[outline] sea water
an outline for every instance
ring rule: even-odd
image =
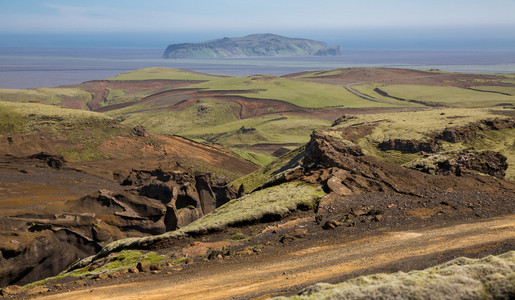
[[[515,73],[515,51],[449,51],[355,50],[342,50],[342,55],[335,57],[267,57],[220,59],[161,59],[163,49],[153,48],[19,48],[0,47],[0,88],[12,88],[19,89],[43,87],[52,87],[110,78],[127,71],[151,67],[164,67],[184,69],[213,74],[221,74],[239,76],[247,76],[256,74],[281,75],[311,70],[323,70],[353,67],[388,67],[418,69],[422,70],[435,69],[446,71],[474,73]]]

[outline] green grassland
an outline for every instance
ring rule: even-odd
[[[474,86],[471,88],[475,89],[480,90],[487,92],[493,92],[504,93],[512,95],[515,95],[515,86]]]
[[[361,124],[377,124],[368,138],[379,143],[391,139],[425,139],[428,133],[441,131],[448,127],[454,127],[463,126],[476,121],[491,118],[502,117],[494,113],[487,109],[447,108],[420,111],[415,111],[392,113],[370,114],[356,115],[340,124],[335,128],[360,125]]]
[[[103,114],[87,111],[63,108],[57,106],[34,103],[24,103],[5,101],[0,101],[0,122],[2,130],[0,132],[3,133],[16,132],[27,133],[42,129],[55,130],[59,127],[64,127],[69,123],[73,123],[78,121],[85,122],[93,120],[105,121],[110,120],[111,122],[112,118]]]
[[[262,166],[268,165],[269,164],[275,160],[275,157],[261,153],[260,153],[242,148],[239,148],[233,147],[229,149],[232,151],[237,155],[242,158],[252,162],[257,165]]]
[[[107,88],[108,94],[105,100],[100,104],[103,106],[107,106],[126,103],[132,103],[142,99],[143,98],[152,94],[152,91],[136,93],[129,93],[125,90],[121,89],[113,89]]]
[[[116,117],[123,116],[124,120],[123,123],[129,126],[133,126],[140,125],[144,126],[152,132],[158,134],[178,134],[187,130],[199,128],[209,128],[223,124],[227,122],[235,121],[238,119],[235,112],[239,105],[230,102],[207,99],[200,99],[197,103],[183,109],[171,111],[164,106],[154,106],[149,103],[144,103],[113,111],[107,114]]]
[[[0,89],[0,101],[25,102],[32,102],[55,105],[60,105],[63,99],[71,99],[81,103],[83,109],[87,109],[85,105],[92,100],[92,95],[86,91],[76,88],[38,88],[36,89],[21,90],[17,89]]]
[[[299,74],[296,75],[295,78],[321,78],[325,77],[334,76],[345,74],[351,72],[352,72],[353,68],[341,68],[337,69],[320,71],[312,71]]]
[[[208,98],[201,98],[193,105],[182,109],[168,110],[165,105],[147,102],[109,112],[112,117],[123,119],[123,124],[129,126],[144,125],[151,133],[164,134],[178,134],[203,143],[215,143],[230,148],[241,156],[254,162],[263,165],[271,161],[272,156],[246,149],[252,145],[262,143],[284,144],[288,143],[301,144],[307,142],[312,131],[330,125],[330,121],[315,118],[292,116],[286,113],[282,116],[268,116],[240,120],[238,115],[239,105],[231,102]],[[182,70],[162,68],[150,68],[122,74],[110,80],[174,79],[179,80],[203,80],[204,82],[187,86],[187,87],[209,91],[227,91],[227,95],[239,95],[252,98],[277,100],[308,108],[324,108],[341,107],[350,108],[403,106],[407,104],[399,101],[399,105],[371,101],[360,98],[349,92],[342,86],[297,81],[275,76],[261,75],[242,77],[216,76]],[[131,97],[123,91],[111,90],[108,99],[109,103],[119,102],[124,97]],[[241,132],[242,127],[256,129],[250,132]]]
[[[232,121],[208,128],[204,127],[195,127],[181,132],[180,134],[193,138],[230,146],[247,145],[251,145],[259,143],[271,143],[275,144],[292,143],[306,143],[312,130],[321,128],[331,125],[330,121],[318,119],[311,119],[303,117],[293,116],[281,116],[274,115],[270,116],[263,116],[247,119],[241,119]],[[256,129],[249,132],[242,131],[242,127]]]
[[[187,86],[207,91],[227,91],[227,95],[240,95],[246,97],[284,101],[298,106],[310,108],[320,108],[343,107],[347,108],[424,106],[422,104],[396,100],[373,92],[374,88],[379,87],[395,97],[416,100],[433,105],[464,107],[481,107],[504,103],[515,103],[515,97],[494,93],[490,93],[452,87],[445,87],[414,85],[387,85],[376,83],[368,83],[352,87],[359,92],[390,103],[381,103],[363,99],[347,91],[344,86],[298,81],[270,75],[257,75],[245,77],[222,77],[175,69],[159,68],[153,68],[124,73],[114,79],[119,80],[158,78],[201,80],[205,82]],[[162,134],[175,134],[182,135],[202,143],[215,143],[230,148],[239,155],[262,166],[274,159],[269,155],[247,149],[252,145],[262,143],[282,144],[289,143],[301,144],[307,141],[312,130],[317,130],[329,125],[329,121],[313,118],[291,116],[286,113],[280,118],[276,116],[259,117],[241,120],[236,113],[239,109],[237,104],[210,98],[201,98],[197,103],[184,109],[171,111],[150,103],[143,103],[108,113],[114,117],[123,117],[123,123],[129,126],[142,125],[152,132]],[[391,121],[377,128],[371,136],[369,140],[380,141],[391,138],[403,138],[403,135],[416,139],[421,138],[429,131],[443,130],[447,126],[458,126],[480,117],[488,118],[485,111],[453,111],[450,116],[442,116],[435,110],[420,118],[410,113],[391,114],[385,117]],[[329,71],[311,72],[300,76],[309,77],[338,75],[350,71],[350,69],[338,69]],[[367,142],[364,148],[369,148],[371,154],[393,158],[395,153],[376,152]],[[373,122],[371,118],[382,117],[374,115],[369,117],[361,116],[357,119],[361,122]],[[113,91],[112,99],[124,97],[123,91]],[[403,154],[394,159],[398,163],[405,162],[408,158]],[[487,87],[493,90],[511,91],[509,87]],[[252,128],[252,131],[244,132],[241,128]],[[238,91],[248,91],[243,94]]]
[[[455,87],[445,86],[403,85],[386,85],[379,87],[392,96],[411,100],[415,100],[430,104],[431,105],[440,105],[452,107],[488,107],[500,104],[507,103],[515,104],[515,96],[511,96],[493,93],[488,93]]]
[[[312,108],[335,107],[360,108],[365,107],[390,107],[395,105],[384,103],[379,103],[360,98],[346,90],[344,86],[298,81],[292,80],[285,78],[267,75],[254,75],[256,76],[242,77],[221,78],[210,80],[210,81],[190,86],[207,90],[215,90],[238,91],[241,90],[256,91],[252,94],[238,94],[244,96],[262,99],[271,99],[284,101],[302,107]],[[229,93],[230,94],[239,95],[236,93]]]
[[[400,105],[404,105],[418,107],[423,107],[424,105],[417,103],[410,102],[399,100],[394,99],[390,97],[384,96],[374,91],[375,88],[381,88],[385,85],[380,83],[374,82],[370,83],[369,83],[357,85],[352,85],[352,89],[360,93],[371,97],[377,99],[390,102],[393,103],[397,103]]]
[[[184,109],[171,111],[151,106],[147,103],[142,104],[137,112],[132,112],[135,108],[134,106],[108,113],[114,117],[124,116],[123,124],[130,127],[141,125],[158,134],[174,134],[181,135],[201,143],[216,144],[229,148],[242,157],[260,165],[266,165],[274,158],[269,155],[252,151],[246,148],[259,143],[284,144],[302,144],[308,142],[311,131],[329,126],[331,122],[327,120],[286,115],[282,116],[274,115],[243,119],[239,119],[235,113],[238,109],[238,105],[230,102],[211,99],[200,99],[197,103]],[[253,129],[247,132],[241,128]]]
[[[57,106],[33,103],[23,103],[4,101],[0,101],[0,134],[7,133],[24,133],[43,132],[56,137],[64,138],[70,142],[70,147],[58,147],[57,151],[67,159],[76,160],[93,160],[107,158],[103,153],[98,150],[98,147],[102,142],[115,136],[129,135],[129,129],[123,127],[113,126],[117,122],[112,118],[103,114],[88,111],[62,108]]]
[[[173,80],[192,80],[199,81],[210,80],[222,77],[230,77],[223,75],[214,75],[179,69],[153,67],[155,68],[147,68],[123,73],[107,80],[117,81],[140,80],[152,80],[156,79]]]

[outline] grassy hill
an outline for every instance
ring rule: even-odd
[[[444,72],[373,68],[354,68],[307,72],[280,77],[267,75],[257,75],[245,77],[221,76],[168,68],[149,68],[124,73],[107,80],[60,88],[49,88],[29,90],[0,90],[0,99],[16,102],[36,102],[82,109],[98,109],[130,128],[141,124],[151,133],[181,135],[202,143],[221,145],[258,164],[265,165],[288,149],[292,149],[306,142],[311,131],[323,128],[345,113],[367,113],[385,111],[401,111],[413,108],[418,110],[437,107],[474,108],[502,105],[515,105],[515,86],[511,75],[465,74]],[[366,99],[352,91],[365,95]]]
[[[26,90],[8,89],[0,89],[0,101],[27,102],[47,104],[80,109],[87,109],[86,104],[92,100],[92,95],[86,91],[76,88],[39,88],[35,89]],[[77,105],[74,103],[80,103]]]
[[[179,161],[184,165],[199,171],[210,172],[234,179],[255,169],[255,165],[234,156],[226,150],[205,146],[183,138],[157,135],[136,132],[132,127],[125,126],[113,118],[105,114],[83,110],[69,109],[56,106],[34,103],[21,103],[6,101],[0,101],[0,134],[7,138],[0,143],[0,154],[9,154],[17,156],[29,155],[43,151],[64,156],[65,160],[81,162],[109,159],[111,160],[134,161],[142,159]]]

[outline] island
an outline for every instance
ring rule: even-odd
[[[284,57],[307,56],[340,56],[340,51],[339,46],[330,47],[324,42],[299,38],[291,38],[273,34],[253,34],[244,37],[215,39],[199,43],[190,43],[172,44],[167,47],[163,54],[163,58],[170,59],[205,58],[239,58],[250,57],[273,56]]]

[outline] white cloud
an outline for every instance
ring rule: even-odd
[[[119,32],[184,31],[227,30],[268,31],[309,29],[313,30],[359,28],[404,27],[408,28],[423,27],[506,25],[515,26],[513,15],[515,8],[515,1],[497,0],[488,5],[486,1],[470,0],[466,3],[461,0],[451,1],[435,0],[431,1],[393,0],[389,1],[365,0],[360,1],[312,0],[262,0],[258,2],[234,1],[175,1],[123,1],[119,0],[101,1],[72,1],[48,0],[41,11],[34,11],[27,13],[21,10],[8,13],[0,11],[0,32]],[[79,3],[70,6],[66,3]]]

